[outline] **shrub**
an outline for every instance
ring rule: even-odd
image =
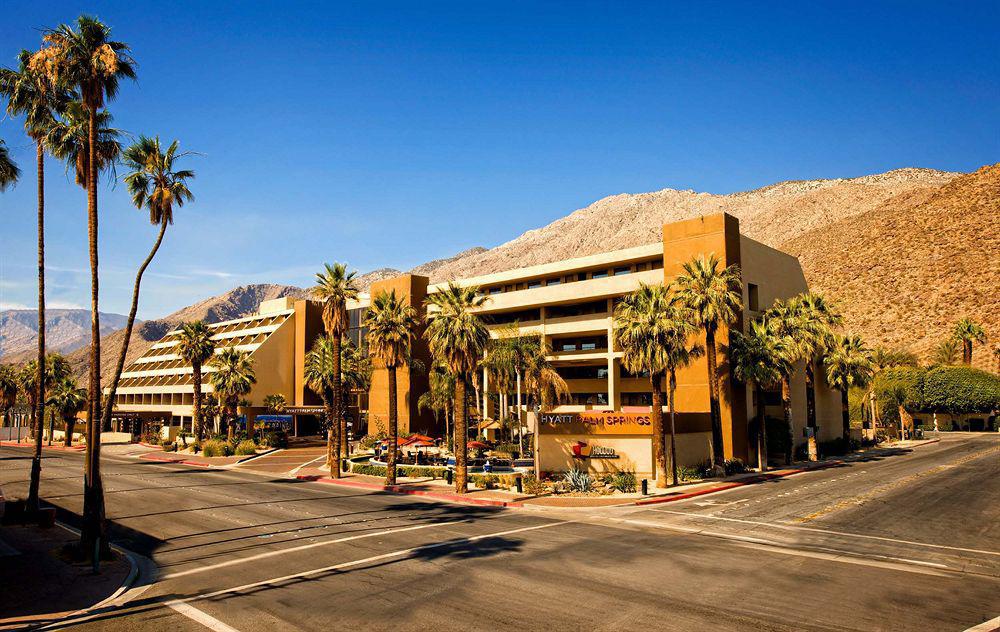
[[[729,459],[724,462],[725,474],[728,476],[748,472],[749,468],[742,460],[737,458],[738,459]]]
[[[206,457],[213,457],[228,456],[232,453],[229,444],[225,442],[213,439],[204,443],[202,447],[202,454]]]
[[[689,466],[682,466],[678,468],[678,475],[681,481],[689,481],[700,480],[702,477],[700,468],[697,468]]]
[[[625,493],[635,493],[637,489],[637,481],[635,473],[631,471],[623,471],[621,472],[617,472],[612,475],[610,485],[615,490]]]
[[[148,444],[161,444],[161,434],[162,424],[152,424],[145,425],[145,429],[140,436],[140,442]]]
[[[567,484],[571,491],[584,492],[589,492],[593,487],[594,481],[591,475],[584,471],[575,468],[565,473],[563,480]]]
[[[174,452],[178,449],[176,443],[164,441],[161,445],[163,451],[168,452]]]
[[[472,482],[477,486],[484,489],[494,489],[500,484],[500,476],[493,474],[475,474],[470,477]]]
[[[525,493],[536,496],[547,493],[548,489],[546,485],[533,474],[528,474],[523,477],[523,489]]]
[[[386,467],[374,465],[369,463],[365,463],[363,464],[352,464],[352,472],[359,474],[385,478],[386,474]]]
[[[372,450],[376,444],[386,438],[385,433],[380,433],[376,434],[368,434],[361,438],[359,445],[363,450]]]
[[[238,443],[234,450],[234,455],[251,455],[256,454],[257,446],[253,440],[248,439]]]
[[[192,445],[192,449],[195,454],[200,453],[202,450],[202,443],[199,441],[195,441]]]
[[[1000,378],[987,372],[969,367],[950,367],[942,366],[929,369],[923,382],[923,398],[926,409],[954,414],[987,413],[1000,407]]]
[[[288,436],[286,432],[281,430],[277,430],[266,432],[263,436],[262,444],[271,448],[288,448]]]

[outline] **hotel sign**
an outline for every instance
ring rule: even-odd
[[[609,411],[585,411],[569,413],[540,413],[539,433],[543,434],[583,434],[648,435],[652,434],[652,422],[650,413],[628,413]]]

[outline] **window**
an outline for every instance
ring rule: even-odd
[[[559,318],[603,313],[607,313],[607,303],[604,299],[596,301],[567,305],[559,305],[546,308],[546,314],[547,318]]]
[[[546,280],[546,286],[551,286],[558,285],[562,283],[561,279],[557,277],[553,278],[551,278]]]
[[[567,338],[557,339],[553,340],[553,347],[558,351],[589,351],[607,348],[607,335],[603,336],[594,336]]]
[[[573,393],[571,396],[572,403],[575,405],[593,405],[608,406],[607,392],[602,392],[600,393]]]
[[[540,280],[536,280],[532,281],[527,282],[527,289],[534,289],[542,287],[542,281]]]
[[[748,283],[748,306],[751,311],[759,311],[759,298],[758,285],[752,283]]]
[[[631,273],[631,268],[628,266],[621,266],[614,268],[613,274],[616,276],[623,275]]]
[[[540,308],[523,310],[493,314],[487,316],[488,322],[495,324],[508,324],[516,322],[531,321],[535,321],[540,320]]]
[[[597,279],[604,278],[608,277],[608,270],[599,270],[591,273],[590,276],[591,279]]]
[[[565,379],[607,379],[608,371],[606,366],[570,366],[557,368],[557,372]]]
[[[652,398],[651,393],[645,392],[639,393],[621,393],[621,406],[652,406]]]
[[[662,269],[663,267],[663,259],[659,259],[654,261],[651,263],[651,269]]]
[[[489,287],[488,293],[491,295],[497,295],[502,293],[504,289],[500,286],[495,286],[490,288]]]
[[[639,378],[648,379],[649,375],[648,371],[641,371],[637,373],[633,373],[629,371],[622,365],[620,374],[622,379],[637,379]]]

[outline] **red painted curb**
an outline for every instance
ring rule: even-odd
[[[644,499],[638,500],[634,504],[640,506],[678,501],[700,496],[719,492],[735,488],[759,483],[768,480],[778,479],[805,472],[825,469],[844,463],[839,460],[825,463],[812,467],[795,469],[772,474],[767,473],[740,481],[735,481],[709,488],[667,497]]]
[[[50,450],[73,451],[82,451],[86,449],[86,447],[81,445],[73,446],[68,448],[63,445],[53,445],[49,446],[43,444],[43,449]],[[0,441],[0,446],[7,447],[24,447],[33,449],[34,447],[33,443],[18,442],[10,441]]]
[[[370,483],[340,479],[335,479],[313,475],[299,475],[295,478],[300,480],[382,491],[406,495],[412,495],[460,503],[511,508],[523,507],[523,503],[511,501],[504,501],[474,498],[453,494],[445,494],[423,490],[408,489],[400,486],[387,486]]]

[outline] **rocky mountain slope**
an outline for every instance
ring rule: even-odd
[[[90,311],[82,309],[47,309],[46,314],[46,345],[49,350],[67,353],[89,344],[90,340]],[[33,357],[36,352],[38,327],[36,310],[10,310],[0,311],[0,357],[6,361],[10,358],[17,358],[26,354]],[[119,314],[101,313],[101,327],[102,335],[107,334],[124,326],[127,317]]]

